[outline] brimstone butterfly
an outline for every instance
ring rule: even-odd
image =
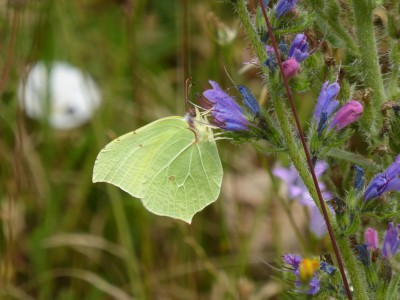
[[[140,198],[144,206],[150,211],[158,215],[173,217],[190,223],[194,214],[200,211],[219,197],[223,172],[221,163],[212,131],[206,119],[196,110],[195,118],[189,114],[185,117],[172,116],[160,119],[118,138],[111,142],[98,154],[93,171],[93,182],[106,182],[117,186],[136,198]]]

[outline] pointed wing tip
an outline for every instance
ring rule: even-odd
[[[93,170],[92,179],[92,183],[102,182],[106,182],[105,181],[97,176]]]
[[[193,218],[193,216],[189,218],[185,218],[180,216],[179,217],[177,216],[165,215],[165,217],[171,218],[177,220],[182,221],[189,225],[191,225]]]
[[[143,203],[143,199],[141,199],[144,207],[147,211],[155,215],[164,217],[176,220],[182,221],[190,225],[191,225],[193,218],[196,213],[190,216],[184,216],[173,213],[169,213],[164,211],[163,212],[154,210],[155,209],[150,208]]]
[[[192,216],[191,218],[185,219],[179,219],[183,221],[189,225],[191,225],[193,218]]]

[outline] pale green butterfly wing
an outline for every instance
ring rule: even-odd
[[[120,137],[108,144],[99,154],[96,161],[93,174],[93,182],[107,182],[117,186],[135,197],[140,198],[147,209],[155,214],[173,217],[190,223],[194,214],[216,200],[219,194],[222,180],[222,168],[216,146],[211,129],[194,121],[191,127],[183,117],[169,117],[151,123],[133,132]],[[199,117],[201,122],[205,122]]]
[[[155,155],[162,145],[182,127],[182,118],[178,117],[171,117],[158,120],[134,131],[117,138],[108,144],[99,154],[96,160],[93,172],[93,182],[105,182],[110,183],[119,187],[133,196],[138,198],[142,198],[144,194],[143,190],[145,186],[143,183],[145,175],[148,171],[148,167]]]
[[[214,141],[200,141],[196,142],[193,137],[194,133],[190,130],[185,130],[179,133],[179,137],[172,137],[163,147],[163,148],[149,167],[149,176],[146,182],[146,190],[142,202],[146,208],[156,214],[169,216],[183,220],[190,223],[194,214],[213,202],[218,198],[221,185],[222,175],[222,169],[216,146]],[[165,199],[160,202],[159,199]]]

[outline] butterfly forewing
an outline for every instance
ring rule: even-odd
[[[137,130],[124,135],[110,142],[99,154],[96,160],[93,173],[93,182],[107,182],[119,187],[133,196],[139,198],[143,198],[144,180],[148,175],[149,165],[156,154],[169,138],[182,128],[185,124],[181,117],[167,117],[149,124]]]

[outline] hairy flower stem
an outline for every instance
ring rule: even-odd
[[[361,122],[361,124],[367,125],[367,132],[370,132],[373,138],[378,136],[382,121],[380,115],[381,106],[386,100],[384,85],[378,57],[378,53],[374,34],[374,30],[372,16],[375,1],[369,0],[352,0],[355,20],[355,24],[359,50],[362,60],[360,67],[364,77],[365,86],[372,89],[371,99],[372,103],[366,106]]]
[[[304,155],[298,148],[295,139],[292,134],[290,124],[284,104],[278,95],[272,93],[271,95],[280,124],[283,133],[290,157],[304,183],[308,189],[317,206],[322,210],[321,204],[318,200],[318,194],[317,189],[309,172],[307,166],[304,161]],[[267,57],[264,47],[251,22],[249,14],[247,10],[247,5],[246,0],[239,0],[237,3],[237,10],[243,26],[252,44],[260,62],[261,66],[260,66],[266,79],[268,79],[269,70],[263,63]],[[344,257],[343,258],[348,268],[353,268],[353,270],[349,271],[355,292],[357,290],[357,299],[368,299],[361,280],[357,271],[355,261],[346,238],[338,236],[338,239],[340,247],[346,250],[346,254],[351,254]],[[332,221],[332,226],[335,232],[339,231],[330,211],[325,209],[326,212]],[[351,295],[347,285],[348,298],[351,299]],[[341,267],[341,273],[344,274],[343,265]],[[344,275],[344,282],[347,282]],[[273,89],[268,89],[273,93]],[[269,80],[266,80],[268,85]],[[340,259],[339,255],[338,262]]]
[[[288,84],[288,80],[285,75],[282,64],[277,44],[274,35],[273,31],[263,4],[262,0],[258,0],[263,13],[274,50],[275,54],[281,74],[283,82],[285,87],[295,121],[300,137],[301,141],[305,154],[308,165],[312,178],[317,194],[317,196],[323,215],[334,251],[347,295],[349,299],[352,299],[351,292],[348,284],[341,257],[336,241],[331,224],[330,220],[322,194],[320,190],[318,181],[314,170],[314,166],[311,158],[300,122],[297,113],[292,96],[292,94]]]
[[[398,87],[398,81],[400,70],[400,46],[399,41],[393,39],[390,43],[390,57],[391,69],[391,73],[388,92],[388,100],[390,100],[395,101]]]

